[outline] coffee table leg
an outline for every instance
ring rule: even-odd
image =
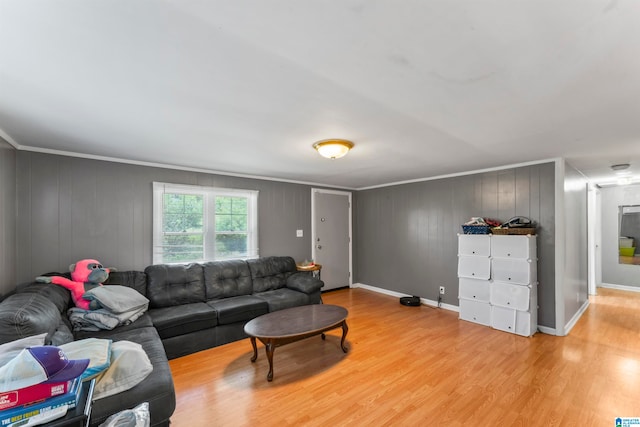
[[[268,381],[272,381],[273,377],[273,356],[275,348],[275,344],[272,340],[268,340],[265,346],[265,349],[267,357],[269,364],[269,371],[267,375],[267,379]]]
[[[348,349],[344,346],[346,336],[348,331],[348,327],[345,319],[342,323],[342,328],[343,332],[341,342],[341,347],[344,353],[347,353]]]
[[[251,359],[250,359],[252,363],[256,361],[258,356],[257,350],[256,339],[255,337],[250,337],[251,342],[253,349],[253,355]]]

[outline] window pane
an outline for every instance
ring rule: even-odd
[[[216,214],[227,214],[231,213],[231,197],[218,196],[217,198],[216,196]]]
[[[163,256],[164,262],[183,262],[204,259],[204,240],[202,234],[165,234],[163,237]]]
[[[216,215],[216,232],[247,232],[247,220],[246,216],[220,215]]]
[[[232,214],[239,214],[246,215],[247,213],[247,199],[245,198],[234,198],[232,199],[232,203],[231,210]]]
[[[247,231],[247,202],[248,204],[247,198],[239,197],[216,197],[216,232],[228,232]]]
[[[247,217],[245,216],[234,216],[232,221],[233,223],[233,231],[247,231]]]
[[[163,203],[163,231],[162,242],[164,262],[183,262],[204,258],[204,242],[203,223],[204,211],[203,207],[204,199],[202,195],[171,193],[165,193]]]
[[[247,238],[246,234],[218,234],[216,237],[216,252],[218,257],[225,258],[247,256]]]
[[[180,213],[184,212],[191,213],[195,213],[202,212],[203,208],[203,196],[201,195],[166,193],[164,196],[164,211],[171,213]]]
[[[199,195],[191,195],[170,193],[164,195],[164,202],[163,209],[164,211],[163,232],[188,232],[192,233],[196,232],[201,233],[203,230],[203,218],[204,214],[203,205],[203,196]]]

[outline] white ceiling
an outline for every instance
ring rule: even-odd
[[[70,153],[356,188],[561,157],[596,181],[611,173],[610,164],[631,162],[631,172],[640,173],[640,3],[636,0],[400,0],[228,0],[224,1],[168,0],[0,0],[0,135],[20,149]],[[332,161],[320,157],[311,147],[314,141],[333,137],[351,139],[356,147],[344,158]]]

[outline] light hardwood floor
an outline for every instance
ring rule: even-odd
[[[201,426],[342,426],[418,426],[613,426],[615,417],[640,417],[640,294],[601,288],[589,308],[567,337],[558,337],[537,333],[531,339],[517,336],[459,320],[455,312],[427,307],[402,307],[396,298],[361,289],[347,289],[327,293],[323,297],[325,303],[345,306],[349,311],[347,344],[350,350],[346,355],[339,348],[340,329],[328,332],[326,342],[316,337],[277,348],[274,357],[274,381],[267,382],[268,363],[261,344],[257,363],[251,363],[252,348],[248,339],[211,349],[170,361],[177,394],[177,408],[172,418],[172,427]]]

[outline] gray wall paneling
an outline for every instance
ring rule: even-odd
[[[530,210],[531,214],[530,218],[536,220],[539,225],[537,232],[538,272],[538,303],[539,307],[538,314],[538,324],[556,329],[556,292],[555,288],[556,280],[556,274],[555,258],[556,254],[555,179],[555,163],[548,163],[546,168],[540,168],[535,174],[532,168],[530,193],[531,206]]]
[[[457,254],[457,234],[461,232],[461,225],[474,215],[506,220],[516,215],[526,216],[538,222],[539,325],[555,328],[555,210],[555,163],[537,165],[360,191],[355,193],[354,226],[355,241],[354,252],[354,283],[360,283],[405,294],[414,295],[433,300],[437,299],[439,286],[446,286],[445,303],[458,305]]]
[[[0,137],[0,298],[14,289],[16,278],[16,149]]]
[[[30,280],[40,274],[53,271],[66,271],[69,264],[83,258],[95,258],[119,270],[142,269],[152,262],[152,185],[153,181],[259,190],[259,242],[261,255],[289,255],[299,261],[311,258],[311,186],[296,184],[125,164],[47,154],[19,151],[17,155],[19,188],[17,200],[18,210],[17,278],[18,283]],[[296,229],[304,230],[304,238],[296,237]]]
[[[261,255],[291,255],[297,260],[310,259],[311,187],[306,185],[124,164],[23,151],[17,154],[17,233],[18,237],[15,281],[22,282],[48,271],[65,271],[70,263],[82,258],[93,257],[121,270],[142,269],[151,263],[152,221],[152,182],[156,181],[259,190],[259,238]],[[446,286],[445,302],[457,306],[457,236],[461,224],[473,216],[491,217],[505,220],[515,215],[525,215],[539,222],[539,324],[554,328],[555,321],[554,256],[554,163],[538,165],[354,192],[354,281],[436,300],[438,285]],[[304,238],[296,238],[295,229],[304,229]]]

